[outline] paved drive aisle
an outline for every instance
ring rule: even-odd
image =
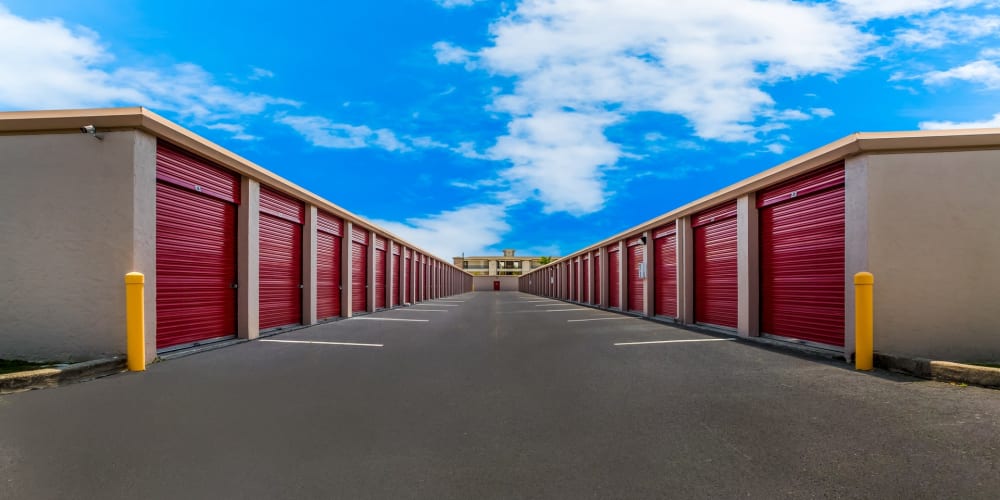
[[[858,374],[842,363],[827,362],[518,293],[479,292],[328,324],[157,364],[142,374],[125,374],[66,387],[0,396],[0,498],[708,498],[996,498],[1000,487],[1000,392],[918,380],[884,373]]]

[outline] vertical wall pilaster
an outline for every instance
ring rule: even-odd
[[[344,227],[344,236],[342,240],[341,257],[342,255],[341,268],[341,311],[343,317],[348,318],[353,316],[353,278],[352,274],[353,252],[353,223],[345,220]]]
[[[618,242],[619,251],[618,268],[619,283],[618,290],[618,302],[622,311],[628,311],[628,274],[627,241],[624,239]]]
[[[303,288],[302,293],[303,315],[303,324],[310,325],[317,323],[317,224],[318,212],[316,206],[306,205],[305,216],[305,224],[303,230],[303,254],[302,258],[303,268]]]
[[[643,280],[644,288],[643,302],[644,304],[644,315],[650,317],[654,315],[655,311],[654,302],[655,288],[655,276],[654,253],[655,244],[653,238],[653,231],[644,231],[645,242],[643,250],[643,264],[645,268],[645,276]]]
[[[845,323],[844,354],[845,360],[850,361],[856,352],[855,326],[855,298],[853,277],[857,272],[869,271],[869,253],[868,249],[869,233],[868,213],[869,197],[868,178],[870,161],[868,156],[858,156],[847,160],[845,166],[845,255],[844,292],[845,304],[844,315]]]
[[[256,339],[259,335],[259,269],[260,265],[259,240],[260,183],[244,176],[241,180],[241,202],[238,208],[238,257],[237,261],[238,271],[238,306],[237,319],[238,337],[244,339]]]
[[[678,321],[685,324],[694,324],[694,239],[690,215],[677,220],[677,229],[678,295]]]
[[[609,303],[608,291],[609,289],[609,272],[608,263],[609,261],[607,249],[606,247],[600,247],[598,258],[600,263],[600,272],[601,276],[600,281],[600,295],[601,299],[599,305],[603,308],[607,308]]]
[[[756,193],[751,193],[740,197],[737,201],[737,253],[738,309],[738,320],[737,331],[738,335],[746,337],[759,336],[759,245],[758,214],[756,206]]]
[[[369,231],[369,243],[367,251],[368,255],[366,272],[367,276],[366,283],[367,311],[371,312],[375,311],[376,286],[376,235],[374,231]]]

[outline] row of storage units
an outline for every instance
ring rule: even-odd
[[[264,331],[385,309],[460,293],[471,289],[471,276],[458,268],[388,235],[371,225],[311,204],[282,191],[280,186],[267,186],[161,141],[157,143],[156,158],[156,347],[160,351],[238,335],[252,337]]]
[[[845,201],[845,169],[842,161],[731,199],[708,200],[710,206],[688,213],[670,214],[528,273],[520,279],[520,291],[656,318],[666,321],[700,325],[747,335],[760,335],[841,351],[845,342]]]

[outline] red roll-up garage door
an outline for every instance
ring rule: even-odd
[[[156,348],[161,349],[236,334],[236,310],[237,256],[236,235],[240,185],[239,176],[211,165],[206,161],[192,157],[161,143],[157,148],[156,178]]]
[[[620,288],[621,284],[620,267],[620,252],[618,243],[607,247],[608,257],[608,295],[608,304],[610,308],[621,308],[620,299]]]
[[[695,322],[732,328],[736,328],[738,320],[737,257],[737,234],[736,201],[726,204],[698,214],[692,217],[692,224],[694,236],[695,290]]]
[[[342,220],[320,211],[317,221],[317,318],[324,319],[341,315],[341,252],[343,232],[343,225]]]
[[[628,310],[634,312],[644,312],[644,281],[641,269],[644,265],[644,246],[640,238],[635,238],[627,242],[627,267],[628,283],[627,294]]]
[[[678,296],[677,283],[676,234],[676,225],[672,223],[654,230],[654,244],[655,278],[656,284],[654,292],[655,296],[655,315],[677,318],[677,300]]]
[[[376,309],[386,309],[386,261],[387,241],[383,238],[376,236],[375,241],[375,305]]]
[[[392,260],[391,264],[392,272],[392,278],[391,295],[390,293],[391,301],[390,307],[398,305],[404,300],[401,294],[401,276],[400,272],[401,268],[401,260],[400,249],[398,245],[394,244],[392,251]]]
[[[574,259],[570,267],[571,270],[570,275],[570,300],[574,301],[578,301],[578,290],[580,270],[579,261]]]
[[[369,235],[368,231],[362,228],[352,227],[352,255],[351,270],[352,292],[352,309],[353,313],[361,313],[366,312],[368,307],[367,292],[368,245],[369,241]]]
[[[302,305],[302,225],[304,221],[304,207],[302,203],[263,186],[260,191],[259,250],[260,259],[259,272],[260,287],[259,294],[259,327],[263,329],[301,323]]]
[[[763,333],[840,347],[844,345],[845,252],[845,208],[844,171],[843,164],[794,180],[760,193],[758,197],[760,232],[761,329]]]
[[[411,294],[413,279],[412,252],[408,249],[404,249],[404,262],[406,275],[402,301],[404,303],[409,303],[412,301]]]
[[[594,267],[594,271],[593,301],[594,304],[601,304],[601,277],[600,256],[600,252],[593,252],[592,257]]]
[[[590,281],[589,279],[590,275],[589,271],[590,265],[590,260],[589,256],[582,259],[581,282],[581,302],[588,303],[590,298]]]

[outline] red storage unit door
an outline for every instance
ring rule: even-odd
[[[259,328],[264,329],[301,323],[302,305],[302,225],[304,221],[304,207],[302,203],[262,186],[260,193],[259,245]]]
[[[590,296],[590,290],[589,292],[590,283],[589,279],[590,275],[589,271],[590,263],[590,259],[585,257],[582,261],[581,280],[581,302],[588,303]]]
[[[628,241],[627,248],[627,267],[628,283],[627,294],[628,310],[635,312],[644,312],[644,281],[641,275],[641,268],[644,264],[644,246],[639,238]]]
[[[401,273],[400,275],[401,267],[401,257],[398,252],[394,251],[392,257],[392,275],[391,300],[390,306],[399,305],[403,299],[401,295]]]
[[[240,183],[238,176],[161,144],[157,148],[156,178],[156,348],[161,349],[236,334],[237,268],[237,207],[239,203]]]
[[[403,288],[403,294],[402,299],[403,303],[409,303],[411,300],[411,293],[413,278],[412,258],[407,250],[404,261],[405,260],[404,264],[406,272],[405,280],[405,284]]]
[[[608,248],[608,295],[608,305],[612,308],[621,308],[620,299],[620,288],[621,284],[620,269],[620,252],[617,244]]]
[[[570,282],[570,300],[576,301],[578,298],[579,272],[580,274],[579,266],[579,262],[574,260],[571,267]]]
[[[380,309],[386,308],[386,280],[387,276],[386,271],[386,247],[387,243],[385,239],[376,236],[375,241],[375,308]]]
[[[316,292],[317,302],[317,318],[322,319],[341,316],[341,256],[343,225],[341,219],[319,212],[317,220],[317,288]]]
[[[732,328],[736,328],[738,320],[737,245],[737,230],[736,205],[735,201],[693,216],[695,280],[695,322]]]
[[[827,345],[842,347],[844,343],[845,271],[845,198],[843,165],[794,180],[761,193],[758,198],[760,234],[761,332]]]
[[[352,255],[351,270],[352,292],[352,309],[353,313],[366,312],[368,307],[367,294],[368,243],[369,240],[367,231],[357,228],[352,228]]]
[[[423,285],[422,296],[422,300],[428,300],[430,297],[430,281],[431,275],[429,271],[429,264],[427,261],[425,255],[422,265],[421,277]]]
[[[592,256],[594,267],[593,302],[595,304],[601,304],[601,280],[600,253],[596,251]]]
[[[655,287],[654,291],[655,297],[655,315],[677,318],[677,300],[678,296],[677,281],[677,258],[676,249],[677,241],[675,224],[671,223],[654,231]]]

